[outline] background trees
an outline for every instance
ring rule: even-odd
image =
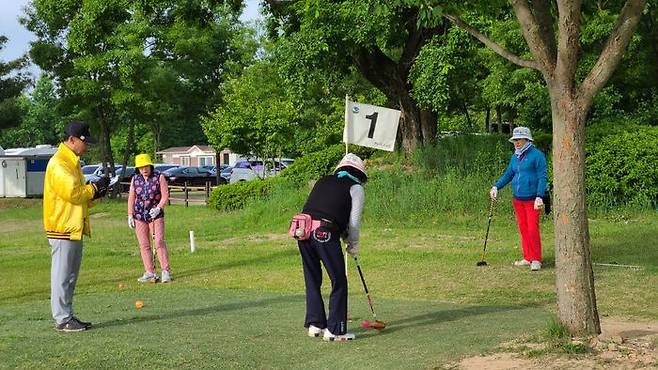
[[[19,125],[21,113],[21,108],[18,100],[24,89],[27,87],[30,80],[25,73],[21,71],[26,62],[25,58],[20,58],[16,60],[5,62],[0,60],[0,129]],[[7,41],[6,36],[0,35],[0,51]]]

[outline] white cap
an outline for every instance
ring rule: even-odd
[[[514,128],[512,137],[508,140],[511,142],[518,139],[526,139],[530,141],[533,141],[532,135],[530,129],[526,127],[518,127]]]
[[[347,153],[341,160],[337,166],[336,170],[342,167],[349,166],[361,171],[367,178],[367,174],[365,170],[365,166],[363,160],[356,155],[352,153]]]

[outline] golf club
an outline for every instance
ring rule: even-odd
[[[373,316],[373,321],[364,320],[362,323],[362,327],[367,328],[371,328],[379,330],[385,328],[386,324],[383,321],[377,320],[376,314],[373,306],[371,297],[364,278],[361,267],[358,260],[355,255],[354,259],[356,263],[360,278],[366,294],[368,303]]]
[[[481,261],[477,262],[476,266],[487,266],[487,263],[484,258],[485,258],[486,247],[488,239],[488,236],[492,219],[495,199],[490,197],[490,204],[489,208],[488,221],[485,237],[484,244],[481,256]]]

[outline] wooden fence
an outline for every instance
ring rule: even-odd
[[[168,185],[169,197],[168,205],[171,205],[173,200],[174,203],[179,203],[184,204],[187,208],[190,204],[195,205],[207,205],[210,193],[213,188],[210,181],[206,181],[205,186],[192,186],[185,182],[184,185]],[[131,182],[121,182],[122,188],[129,188]],[[121,196],[122,192],[118,195]]]

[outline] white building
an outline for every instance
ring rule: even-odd
[[[0,147],[0,197],[39,197],[43,195],[43,185],[46,167],[50,158],[58,149],[50,145],[39,145],[33,148],[15,148],[2,150]]]

